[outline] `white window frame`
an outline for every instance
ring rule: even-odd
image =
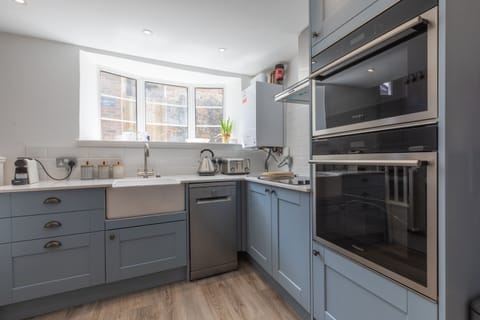
[[[196,134],[196,105],[196,89],[222,89],[223,91],[223,98],[222,115],[222,119],[226,118],[225,117],[225,100],[226,102],[225,95],[225,87],[223,86],[195,86],[193,89],[193,103],[192,101],[193,107],[193,129],[192,127],[194,137]],[[201,125],[201,127],[221,127],[219,123],[218,125],[213,126],[209,125],[210,126]],[[190,126],[189,129],[190,131]]]
[[[97,65],[97,117],[97,121],[100,134],[100,140],[107,141],[102,139],[101,116],[100,72],[107,72],[119,76],[129,78],[136,80],[136,91],[137,95],[136,106],[136,141],[139,141],[139,133],[146,132],[146,82],[154,83],[160,85],[175,86],[187,88],[187,120],[188,135],[187,139],[192,139],[196,138],[196,106],[195,102],[196,96],[195,89],[223,89],[223,103],[222,118],[225,118],[226,108],[226,89],[224,84],[191,84],[179,82],[174,82],[157,78],[144,77],[108,67],[107,66]],[[168,143],[170,141],[155,141],[160,143],[164,142]],[[188,143],[186,140],[184,143]]]
[[[187,89],[187,139],[190,138],[189,126],[190,118],[190,89],[188,86],[179,84],[167,83],[165,81],[161,82],[154,80],[149,80],[148,78],[144,78],[143,80],[142,78],[142,86],[143,98],[142,102],[143,112],[143,127],[146,131],[146,86],[145,86],[147,82],[159,85],[173,86],[185,88]],[[162,142],[169,142],[167,141],[159,141]]]
[[[97,73],[96,71],[97,81],[97,121],[98,131],[100,134],[100,140],[107,141],[102,139],[103,137],[101,122],[102,117],[101,104],[101,95],[100,91],[101,85],[100,77],[102,72],[109,73],[121,77],[132,79],[136,81],[136,128],[137,132],[134,134],[138,135],[139,129],[139,118],[138,120],[139,114],[139,83],[138,79],[134,76],[127,73],[122,73],[115,71],[110,68],[104,67],[97,67]]]

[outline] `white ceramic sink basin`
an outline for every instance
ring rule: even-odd
[[[180,181],[174,179],[161,177],[154,177],[148,178],[136,177],[134,178],[127,178],[115,180],[113,181],[112,186],[114,188],[136,187],[147,186],[153,186],[172,185],[176,185],[180,184]]]
[[[119,179],[117,185],[106,189],[106,213],[107,219],[113,219],[133,217],[175,212],[181,212],[185,210],[185,186],[174,179],[164,178],[155,178],[140,180],[142,179],[131,178],[133,179]],[[143,186],[149,186],[148,188]]]

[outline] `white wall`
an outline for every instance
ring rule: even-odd
[[[0,83],[0,155],[8,158],[6,169],[6,182],[12,178],[14,159],[18,156],[34,156],[45,160],[50,168],[54,165],[53,159],[57,156],[73,155],[82,159],[105,160],[122,159],[128,167],[127,171],[131,176],[143,161],[141,149],[119,148],[79,147],[77,143],[79,132],[79,52],[81,48],[75,46],[38,39],[4,33],[0,33],[0,68],[1,72]],[[191,145],[180,148],[163,147],[157,150],[153,150],[151,159],[154,166],[161,174],[186,174],[195,172],[200,146]],[[242,156],[252,158],[255,169],[261,170],[263,156],[261,152],[245,151],[222,146],[219,150],[222,155]],[[53,170],[53,174],[60,174],[64,171]],[[78,169],[74,172],[73,177],[78,177]],[[148,63],[156,63],[149,59]],[[137,58],[121,56],[132,59]]]
[[[240,117],[239,110],[241,106],[242,92],[242,80],[238,77],[230,77],[209,74],[175,68],[102,54],[92,53],[81,49],[80,57],[80,139],[85,140],[101,140],[101,130],[99,121],[91,121],[92,118],[97,118],[99,113],[98,100],[98,79],[97,74],[99,68],[109,71],[129,76],[133,78],[188,87],[196,86],[217,87],[224,88],[225,96],[224,104],[225,118],[231,118],[235,124],[239,123]],[[234,131],[231,139],[233,143],[240,140],[237,131]],[[192,126],[191,131],[194,135],[194,118],[196,117],[189,114]],[[189,100],[193,103],[194,97],[189,96]],[[239,128],[236,124],[233,129]]]
[[[310,155],[310,142],[311,138],[310,129],[310,110],[308,105],[296,104],[286,104],[285,113],[286,122],[285,123],[286,133],[285,131],[286,144],[290,149],[290,153],[293,158],[293,164],[292,171],[300,175],[309,176],[310,170],[308,162]],[[298,52],[297,56],[288,62],[287,77],[287,81],[286,86],[289,86],[309,75],[309,47],[308,43],[309,39],[309,34],[307,29],[300,34]]]

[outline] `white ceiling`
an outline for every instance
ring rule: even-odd
[[[297,42],[299,33],[308,26],[308,0],[66,0],[28,0],[28,5],[20,5],[11,0],[1,0],[0,5],[0,31],[22,34],[152,59],[249,75],[253,75],[281,61],[285,61],[293,57],[297,52]],[[154,31],[153,35],[147,36],[141,31],[146,28]],[[222,54],[217,50],[222,47],[228,49]]]

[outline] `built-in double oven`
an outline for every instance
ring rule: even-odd
[[[313,136],[349,134],[365,130],[409,126],[414,122],[419,124],[435,122],[437,118],[438,58],[438,47],[437,8],[434,0],[402,0],[398,4],[325,50],[312,58],[312,71],[314,80],[312,86],[313,124]]]
[[[314,240],[432,299],[437,300],[437,152],[438,138],[437,129],[438,12],[436,0],[402,0],[369,22],[312,58],[312,164],[314,196]]]

